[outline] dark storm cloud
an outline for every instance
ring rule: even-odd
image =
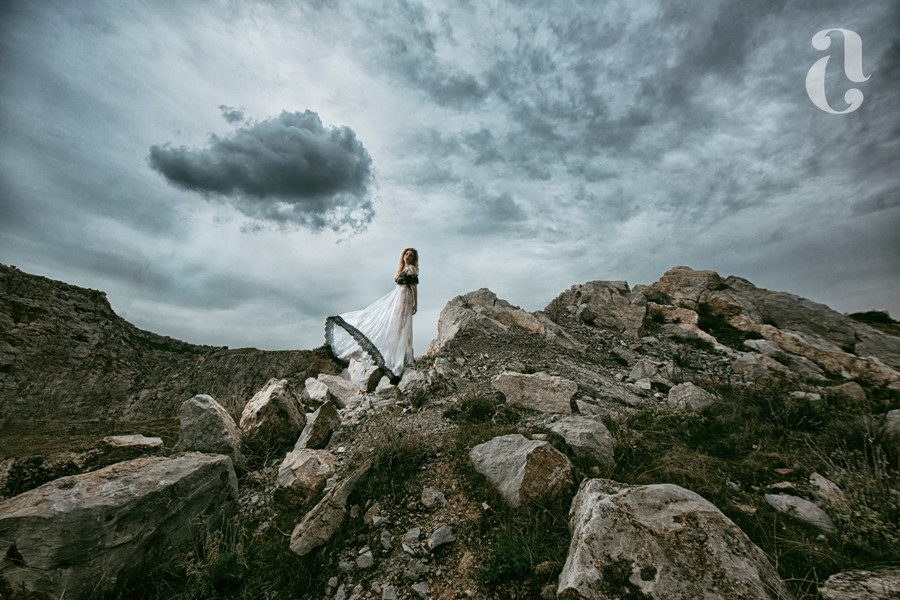
[[[362,230],[375,216],[368,188],[372,178],[372,159],[353,131],[347,127],[325,128],[316,113],[310,111],[289,113],[285,111],[277,117],[240,128],[226,138],[212,135],[207,148],[174,147],[169,144],[151,146],[148,160],[151,167],[164,175],[169,182],[181,188],[223,200],[252,219],[282,225],[299,225],[319,230],[328,228]]]
[[[367,17],[379,22],[385,31],[383,38],[385,59],[378,65],[398,74],[410,85],[423,91],[428,97],[441,106],[459,109],[471,108],[481,103],[489,94],[484,84],[471,73],[440,58],[437,47],[439,42],[455,45],[451,26],[445,18],[434,26],[429,24],[430,14],[423,5],[407,1],[403,1],[385,13],[372,13]]]
[[[230,124],[234,124],[242,122],[244,119],[244,111],[233,107],[227,106],[223,104],[218,107],[222,113],[223,118]]]

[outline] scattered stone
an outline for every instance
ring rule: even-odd
[[[208,395],[198,395],[185,401],[179,409],[180,427],[180,435],[175,447],[175,452],[190,451],[229,455],[237,463],[242,462],[241,447],[241,434],[233,419],[221,405]]]
[[[443,493],[431,487],[424,487],[422,493],[421,500],[425,507],[430,508],[437,506],[446,507],[450,505]]]
[[[334,430],[338,429],[341,423],[340,418],[334,405],[329,401],[322,405],[318,410],[306,416],[306,424],[294,447],[295,451],[305,448],[314,449],[321,449],[326,446]]]
[[[374,559],[373,555],[371,551],[368,551],[357,557],[356,562],[357,567],[361,569],[366,569],[371,568],[374,564]]]
[[[380,504],[376,502],[367,510],[363,517],[364,523],[368,525],[372,525],[375,517],[379,512],[381,508]]]
[[[330,489],[315,507],[305,515],[301,521],[292,532],[290,543],[290,549],[299,556],[303,556],[327,542],[342,524],[345,516],[347,499],[360,479],[371,467],[371,463],[366,462],[343,481]]]
[[[856,382],[848,382],[841,385],[835,386],[829,389],[828,391],[835,396],[842,399],[847,400],[855,404],[864,404],[867,400],[866,394],[862,386]]]
[[[631,370],[629,378],[636,381],[643,379],[651,379],[657,377],[659,374],[657,366],[646,359],[640,359]]]
[[[577,384],[571,380],[541,372],[534,374],[524,374],[508,371],[494,377],[491,381],[492,388],[501,391],[509,403],[542,412],[572,414],[571,401],[577,390]]]
[[[306,503],[315,500],[324,488],[327,480],[334,474],[338,464],[336,459],[329,451],[312,449],[300,449],[288,453],[278,468],[278,472],[274,494],[276,500],[283,503],[298,502]]]
[[[0,503],[0,539],[6,544],[1,550],[6,559],[0,559],[0,580],[15,589],[43,596],[85,598],[110,590],[119,578],[125,578],[169,559],[174,555],[193,546],[197,535],[218,530],[237,507],[237,482],[230,457],[190,452],[170,458],[148,457],[117,463],[93,472],[61,478]]]
[[[830,576],[818,589],[820,595],[826,600],[895,600],[900,597],[900,569],[894,568],[875,571],[859,570],[842,572]]]
[[[383,402],[395,402],[400,399],[401,395],[399,388],[395,385],[391,383],[389,378],[385,376],[379,382],[376,388],[375,393],[376,399]]]
[[[792,597],[763,552],[751,542],[743,532],[717,508],[697,494],[673,484],[627,486],[610,480],[594,479],[583,481],[570,509],[570,528],[572,538],[567,559],[559,578],[557,593],[560,598],[643,598],[655,600],[692,600],[705,597],[768,600]]]
[[[442,525],[435,530],[429,537],[427,540],[428,549],[434,550],[439,547],[453,542],[455,540],[450,527],[446,525]]]
[[[385,583],[382,589],[382,600],[396,600],[397,596],[396,591],[393,585],[389,583]]]
[[[427,582],[420,582],[412,585],[411,588],[416,595],[423,600],[427,598],[428,592],[428,586]]]
[[[716,397],[705,390],[695,385],[691,382],[686,382],[675,386],[669,390],[668,399],[669,406],[695,411],[700,411],[716,402]]]
[[[568,458],[553,447],[548,442],[529,440],[518,433],[493,438],[492,440],[476,446],[470,452],[470,458],[476,470],[487,477],[511,506],[517,507],[526,501],[556,497],[570,490],[574,483],[572,475],[572,465]]]
[[[411,394],[415,390],[424,390],[427,383],[425,375],[421,372],[414,369],[405,369],[398,385],[398,388],[402,394],[407,395]]]
[[[245,442],[263,441],[280,445],[287,445],[293,443],[304,427],[306,419],[304,414],[299,408],[299,396],[289,388],[287,379],[272,379],[244,406],[240,421],[240,428]]]
[[[421,529],[419,527],[415,527],[408,530],[403,536],[403,541],[410,544],[418,542],[421,533]]]
[[[764,497],[766,502],[772,506],[778,511],[789,515],[799,520],[807,523],[827,532],[834,531],[835,527],[829,516],[820,508],[811,502],[802,498],[796,496],[781,494],[766,494]]]
[[[390,531],[384,530],[381,534],[379,540],[381,545],[384,550],[390,551],[392,548],[393,540],[393,536]]]
[[[812,487],[812,492],[815,497],[826,504],[837,505],[846,504],[846,498],[842,490],[834,483],[818,473],[815,472],[810,475],[809,482]]]
[[[615,439],[599,418],[572,415],[561,419],[551,426],[551,431],[563,437],[567,445],[572,449],[576,456],[592,458],[602,465],[612,466],[614,462]]]
[[[341,584],[338,588],[336,593],[333,600],[347,600],[347,598],[344,584]]]

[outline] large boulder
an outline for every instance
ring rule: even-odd
[[[247,404],[243,410],[240,423],[244,441],[252,443],[262,442],[286,445],[293,443],[305,426],[305,415],[300,409],[299,395],[288,386],[288,380],[272,378]]]
[[[485,476],[500,492],[504,498],[511,506],[516,507],[533,500],[554,498],[568,492],[574,484],[572,473],[572,465],[568,458],[545,441],[530,440],[519,434],[511,434],[498,437],[476,446],[470,452],[470,458],[476,470]]]
[[[221,405],[208,395],[198,395],[185,401],[179,409],[180,425],[180,435],[174,451],[193,451],[228,455],[236,462],[242,462],[241,447],[241,434],[233,419]]]
[[[552,376],[542,372],[534,374],[523,374],[510,371],[506,371],[491,379],[492,387],[503,393],[509,403],[542,412],[572,414],[571,401],[577,390],[577,384],[570,380],[557,376]]]
[[[278,501],[284,503],[306,503],[315,500],[324,488],[328,478],[334,474],[338,464],[336,459],[329,451],[312,449],[299,449],[288,453],[279,467],[274,494]]]
[[[306,424],[294,447],[294,451],[306,448],[313,449],[320,449],[326,446],[331,436],[332,432],[340,427],[341,423],[340,417],[334,405],[329,400],[313,413],[306,415]]]
[[[576,456],[593,459],[602,465],[610,466],[614,465],[614,452],[616,441],[600,418],[586,416],[574,415],[560,419],[551,426],[551,431],[561,436],[572,450]]]
[[[791,599],[791,595],[762,551],[714,505],[695,493],[672,484],[662,484],[632,487],[601,478],[583,481],[570,509],[570,528],[572,538],[567,559],[559,579],[558,597],[583,599],[642,598],[649,600],[744,599],[764,600]]]
[[[626,281],[592,281],[582,284],[573,286],[554,299],[544,310],[550,314],[562,308],[570,311],[583,322],[612,330],[628,338],[639,338],[647,309],[647,299],[641,292],[630,290]]]
[[[894,568],[875,571],[861,570],[841,572],[830,576],[818,589],[819,594],[826,600],[895,600],[900,597],[900,569]]]
[[[237,509],[237,484],[231,460],[227,456],[187,453],[172,458],[148,457],[118,463],[93,472],[61,478],[0,503],[0,557],[0,579],[13,588],[57,598],[94,598],[128,576],[145,571],[192,546],[203,532],[220,528],[226,517]]]
[[[290,549],[299,556],[303,556],[323,545],[329,540],[340,527],[346,515],[347,500],[358,482],[371,467],[371,463],[366,462],[352,473],[345,479],[330,489],[314,508],[295,526],[290,539]]]

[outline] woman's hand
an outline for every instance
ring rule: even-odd
[[[412,308],[412,314],[416,314],[417,310],[417,306],[414,304]]]

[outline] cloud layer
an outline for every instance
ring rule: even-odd
[[[227,137],[211,136],[207,148],[196,149],[168,144],[151,146],[147,162],[171,183],[181,188],[225,201],[245,215],[255,220],[283,225],[301,225],[312,229],[363,230],[375,215],[369,192],[372,175],[372,158],[350,127],[324,127],[318,115],[308,110],[304,112],[283,112],[277,117],[240,128]],[[243,118],[243,113],[222,105],[221,109],[226,119],[233,122]]]

